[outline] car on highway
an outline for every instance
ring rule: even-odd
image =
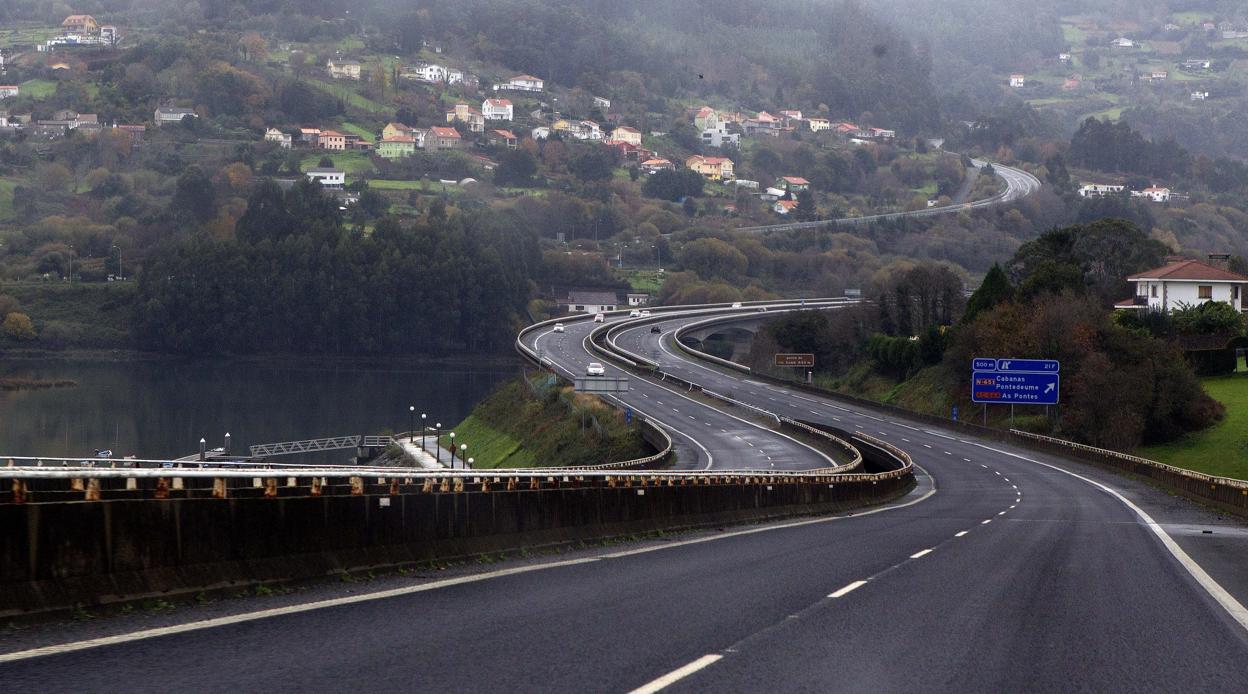
[[[552,327],[552,332],[557,333],[565,333],[565,328],[563,323],[557,323]]]
[[[653,334],[661,334],[662,330],[660,326],[656,325],[655,325],[651,327],[650,332]]]
[[[641,317],[642,311],[634,309],[629,312],[629,317],[634,318]]]
[[[595,362],[590,362],[586,369],[586,376],[605,376],[605,368],[601,363]]]
[[[733,302],[731,306],[731,308],[735,308],[734,309],[743,307],[741,302]]]
[[[639,317],[643,317],[643,318],[651,316],[651,312],[647,310],[644,310],[640,311]]]
[[[605,313],[597,313],[593,319],[595,323],[605,323]]]

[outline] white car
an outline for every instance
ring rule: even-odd
[[[605,313],[597,313],[594,318],[594,323],[605,323]]]
[[[586,376],[605,376],[605,368],[601,363],[595,362],[590,362],[586,369]]]
[[[629,312],[629,317],[634,318],[641,317],[642,311],[634,309]]]
[[[557,333],[565,333],[565,328],[562,323],[557,323],[552,327],[552,332]]]
[[[647,310],[641,310],[640,313],[639,317],[643,317],[642,318],[651,316],[651,312]]]
[[[742,306],[741,302],[736,302],[732,303],[731,308],[741,308]]]

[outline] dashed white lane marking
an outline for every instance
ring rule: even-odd
[[[954,535],[954,537],[962,537],[968,534],[969,531],[964,530],[959,532]]]
[[[963,461],[966,462],[973,462],[968,458],[963,458]]]
[[[1000,516],[1004,515],[1008,512],[1003,510],[996,515]]]
[[[992,519],[987,519],[983,521],[982,520],[981,525],[988,524],[992,522]]]
[[[1011,510],[1015,508],[1017,504],[1013,505],[1011,505],[1010,508]]]
[[[843,421],[838,417],[833,416],[832,418],[833,420],[838,422]]]
[[[944,451],[944,454],[947,455],[952,455],[951,452],[948,451]]]
[[[701,657],[630,692],[630,694],[654,694],[691,675],[705,668],[723,658],[721,654],[709,654]]]
[[[999,476],[1002,474],[998,471],[994,471],[994,475],[995,474]]]
[[[1010,481],[1008,477],[1004,477],[1003,480],[1003,481],[1008,482]]]
[[[868,582],[864,580],[858,580],[828,595],[828,598],[838,598],[842,597],[866,584]]]
[[[930,449],[934,448],[929,444],[922,444],[924,448]]]
[[[985,464],[981,464],[981,467],[986,469],[988,466]]]
[[[905,442],[910,442],[910,440],[908,438],[902,437],[902,441]]]
[[[929,548],[930,549],[925,549],[910,555],[910,559],[917,559],[931,553],[934,550]]]

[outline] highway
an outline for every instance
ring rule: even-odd
[[[955,204],[910,211],[805,222],[796,222],[750,227],[741,227],[736,231],[759,233],[813,229],[831,226],[859,224],[890,220],[936,216],[996,206],[1016,201],[1036,192],[1042,187],[1042,183],[1033,175],[1023,170],[999,164],[993,164],[993,168],[1006,185],[1006,190],[994,196],[980,200],[961,204]],[[980,160],[972,160],[975,166],[981,168],[988,163]]]
[[[329,597],[324,604],[294,604],[256,615],[242,600],[231,616],[147,635],[121,631],[104,643],[81,643],[93,632],[86,626],[58,638],[20,635],[1,642],[0,677],[11,691],[116,691],[223,690],[335,691],[387,688],[429,691],[650,691],[987,692],[1026,691],[1248,692],[1248,616],[1241,607],[1248,593],[1248,529],[1137,482],[1048,456],[780,388],[696,362],[671,343],[672,329],[701,317],[675,316],[662,319],[660,336],[646,326],[620,331],[619,347],[657,354],[663,369],[776,412],[865,432],[904,448],[923,469],[918,490],[891,505],[852,514],[709,532],[522,561],[454,575],[396,578],[385,594]],[[626,401],[642,403],[647,414],[680,431],[689,466],[748,467],[762,462],[754,449],[765,446],[778,466],[819,466],[815,453],[689,400],[673,399],[678,393],[636,378]],[[567,373],[579,374],[590,359],[582,338],[593,324],[576,321],[562,334],[536,330],[531,343]],[[41,644],[58,644],[48,652],[20,652]]]

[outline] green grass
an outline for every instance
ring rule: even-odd
[[[394,107],[370,99],[359,94],[346,85],[345,82],[352,82],[346,79],[342,85],[318,79],[308,78],[306,82],[338,98],[342,99],[351,106],[366,111],[389,114]]]
[[[521,443],[507,434],[496,429],[475,416],[471,415],[455,427],[455,445],[468,444],[467,456],[473,458],[475,468],[490,469],[504,467],[536,467],[536,462],[531,452],[522,448]],[[450,443],[449,435],[442,438],[444,448],[449,449]]]
[[[40,79],[32,79],[20,84],[20,95],[38,99],[47,98],[55,93],[57,84],[55,81]]]
[[[42,43],[61,34],[59,27],[37,26],[17,28],[6,28],[0,31],[0,48],[10,48],[16,46],[27,46]]]
[[[339,129],[347,133],[357,135],[366,142],[372,143],[376,140],[373,132],[361,126],[351,122],[343,122]]]
[[[622,279],[628,282],[635,291],[642,292],[647,292],[653,295],[657,295],[662,285],[662,278],[656,270],[620,270],[616,273]]]
[[[1213,475],[1248,480],[1248,375],[1241,374],[1203,379],[1205,392],[1226,406],[1226,416],[1223,421],[1209,428],[1166,444],[1143,447],[1136,452],[1140,456],[1168,464]]]
[[[340,168],[349,176],[357,176],[361,174],[371,174],[377,172],[368,154],[363,152],[353,151],[332,151],[319,150],[305,154],[300,163],[300,170],[305,171],[310,168],[318,167],[320,159],[327,157],[333,161],[336,168]]]
[[[35,329],[41,332],[52,322],[58,325],[65,341],[61,346],[93,348],[127,347],[136,282],[113,283],[49,282],[0,283],[0,294],[7,294],[16,298],[35,324]],[[36,341],[35,347],[46,346]]]
[[[13,191],[20,183],[12,179],[0,179],[0,221],[7,221],[11,220],[13,213]]]

